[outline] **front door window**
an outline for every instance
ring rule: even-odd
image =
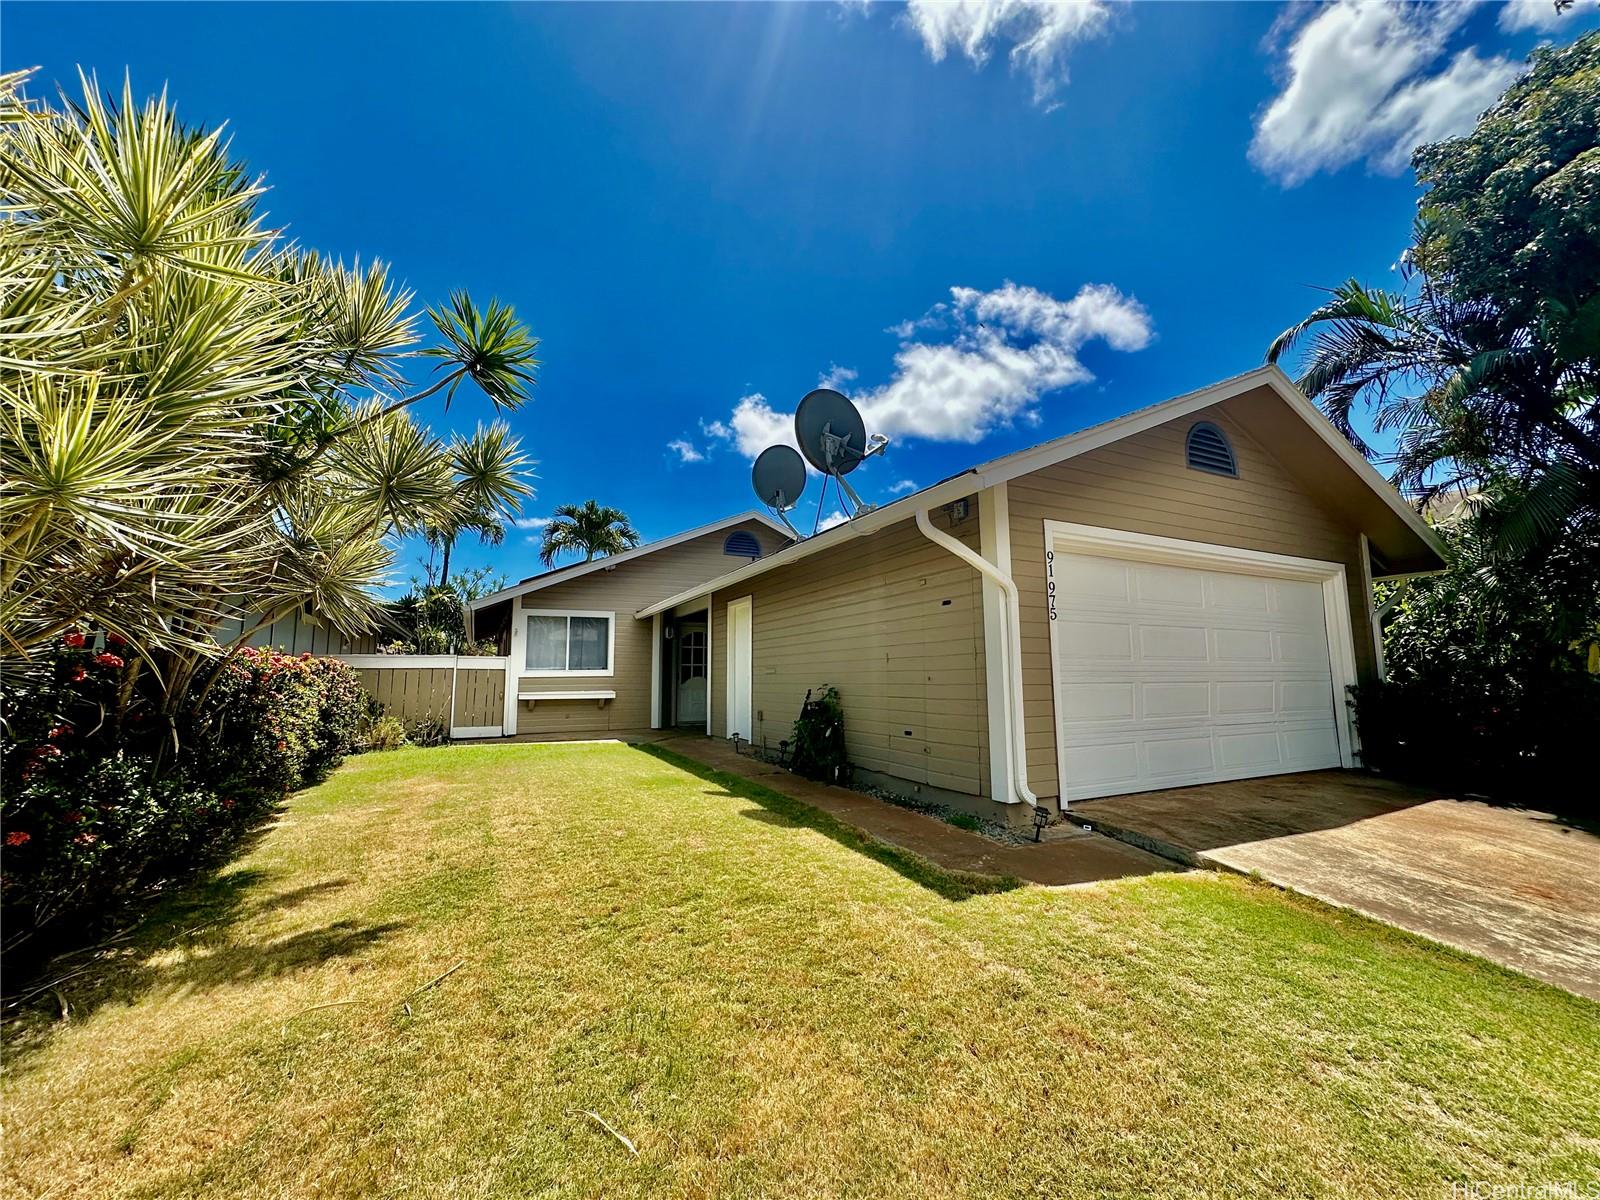
[[[683,629],[677,640],[677,704],[676,723],[681,724],[703,724],[706,718],[707,676],[707,631],[702,627]]]

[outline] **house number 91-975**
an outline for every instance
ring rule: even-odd
[[[1054,568],[1055,552],[1051,549],[1046,552],[1047,576],[1047,595],[1049,620],[1053,621],[1057,619],[1056,600],[1056,585],[1054,577]]]

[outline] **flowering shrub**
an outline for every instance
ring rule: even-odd
[[[358,729],[364,709],[364,695],[354,671],[339,660],[289,655],[265,648],[245,648],[228,661],[194,713],[190,739],[196,773],[226,790],[267,793],[275,797],[320,781],[357,747]]]
[[[112,635],[100,649],[83,632],[67,632],[51,657],[6,667],[0,761],[0,918],[8,949],[54,918],[103,906],[117,896],[215,860],[288,791],[319,780],[355,748],[358,724],[369,702],[351,668],[339,661],[248,649],[226,661],[209,689],[195,688],[193,709],[170,722],[141,688],[141,670]]]

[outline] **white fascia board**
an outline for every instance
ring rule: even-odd
[[[790,541],[793,535],[776,520],[761,512],[751,510],[655,541],[618,554],[604,557],[582,565],[569,568],[555,568],[550,572],[469,602],[467,611],[474,611],[495,603],[585,576],[596,571],[612,569],[621,564],[748,521],[757,521]]]
[[[720,591],[775,568],[793,564],[819,552],[913,517],[919,504],[931,506],[974,494],[978,489],[973,473],[969,471],[845,522],[829,530],[784,548],[734,571],[666,598],[636,612],[635,617],[645,618],[716,591]]]

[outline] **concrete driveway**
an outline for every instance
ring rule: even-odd
[[[1600,837],[1540,812],[1495,807],[1409,787],[1355,772],[1325,771],[1209,785],[1074,803],[1071,815],[1103,832],[1182,862],[1258,873],[1269,881],[1471,952],[1591,998],[1600,999]]]

